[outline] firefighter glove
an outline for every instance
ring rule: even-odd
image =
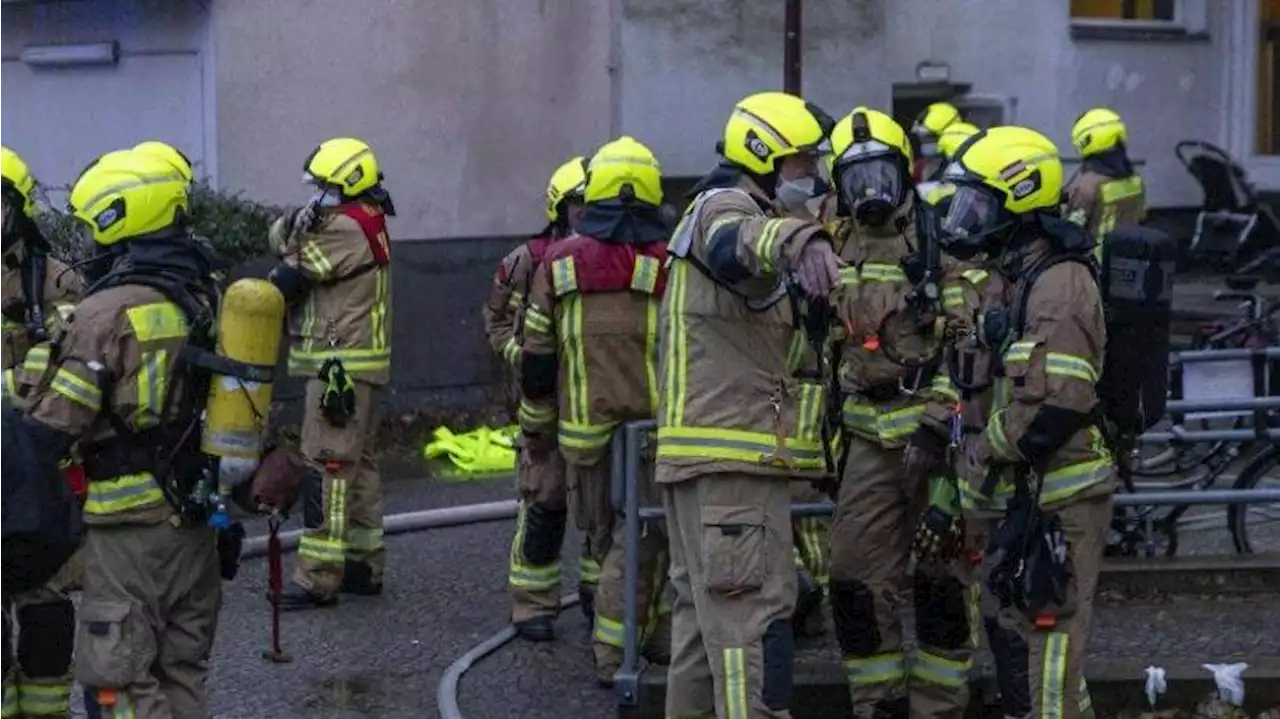
[[[826,301],[839,282],[839,261],[830,243],[824,239],[815,238],[806,244],[796,265],[794,275],[801,288],[810,299]]]
[[[325,384],[320,400],[320,409],[327,421],[334,427],[344,427],[356,413],[356,395],[354,382],[347,373],[340,360],[329,357],[320,368],[319,377]]]
[[[958,557],[963,549],[964,527],[958,499],[958,490],[954,481],[948,477],[935,477],[930,480],[930,501],[917,527],[913,543],[913,548],[919,560],[946,562]]]

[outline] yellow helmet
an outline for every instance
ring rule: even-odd
[[[187,183],[191,183],[194,178],[192,165],[189,159],[180,151],[173,146],[161,141],[149,140],[140,143],[131,148],[136,151],[151,154],[169,163]]]
[[[1119,144],[1127,142],[1127,130],[1120,116],[1112,110],[1105,108],[1095,108],[1085,112],[1078,118],[1071,131],[1072,142],[1083,159],[1113,149]]]
[[[947,102],[938,102],[931,104],[918,115],[911,129],[911,133],[917,140],[920,153],[923,157],[930,158],[936,157],[939,151],[938,142],[941,135],[948,127],[962,119],[960,112],[955,106]]]
[[[69,198],[69,209],[75,217],[88,225],[97,244],[107,247],[137,237],[158,232],[179,223],[187,207],[187,183],[175,174],[169,162],[149,153],[126,150],[105,155],[86,169],[75,183]]]
[[[910,184],[910,144],[905,130],[890,116],[880,111],[860,106],[836,124],[832,134],[833,165],[832,180],[839,194],[843,210],[853,215],[862,223],[876,226],[884,224],[907,198]]]
[[[1004,126],[981,131],[965,144],[944,173],[942,181],[957,185],[941,227],[952,239],[977,251],[999,250],[990,246],[991,240],[1013,229],[1022,217],[1038,211],[1056,211],[1059,205],[1063,182],[1063,168],[1057,148],[1049,138],[1031,129],[1017,126]]]
[[[345,198],[355,198],[379,184],[382,179],[377,159],[369,145],[361,140],[353,138],[334,138],[324,142],[315,149],[304,163],[304,172],[307,179],[315,183],[339,188]]]
[[[549,222],[556,222],[561,219],[562,203],[568,200],[577,199],[581,201],[584,194],[586,181],[587,161],[583,156],[577,156],[558,167],[551,177],[546,189],[546,212]]]
[[[28,217],[33,217],[35,212],[34,193],[36,182],[27,164],[18,154],[6,146],[0,146],[0,182],[7,197],[6,202],[12,200],[16,204],[20,204],[23,214]]]
[[[947,160],[953,159],[956,152],[964,141],[978,133],[980,129],[976,126],[964,121],[958,121],[949,125],[938,137],[938,148],[942,157]]]
[[[629,136],[624,135],[600,148],[590,160],[586,173],[584,197],[587,204],[616,199],[634,199],[658,208],[663,199],[660,165],[649,148]]]
[[[824,155],[828,149],[827,136],[831,128],[831,119],[822,110],[798,97],[780,92],[767,92],[751,95],[737,103],[726,124],[722,146],[722,154],[727,161],[754,174],[766,175],[776,170],[778,161],[788,156],[809,152]]]

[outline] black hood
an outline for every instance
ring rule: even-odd
[[[101,266],[109,261],[110,269],[92,284],[86,295],[114,287],[131,284],[141,284],[154,287],[165,293],[170,300],[180,305],[189,316],[194,318],[218,294],[213,272],[225,270],[229,265],[207,243],[199,241],[183,231],[173,229],[154,235],[131,239],[115,247],[105,249],[93,263]]]
[[[705,190],[733,187],[737,187],[743,172],[740,168],[722,161],[692,187],[685,197],[692,199]]]
[[[607,243],[622,244],[648,244],[669,239],[672,230],[663,219],[660,209],[647,204],[627,203],[620,200],[610,200],[586,204],[577,227],[579,233]]]
[[[1112,178],[1123,178],[1133,175],[1135,171],[1133,164],[1128,157],[1125,146],[1121,143],[1114,148],[1105,152],[1097,154],[1085,159],[1082,164],[1086,171],[1093,172]]]

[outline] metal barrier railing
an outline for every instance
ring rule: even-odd
[[[623,578],[626,602],[623,618],[622,666],[614,676],[614,693],[621,708],[639,706],[640,666],[640,609],[637,605],[640,560],[639,556],[640,528],[643,523],[661,521],[667,515],[663,507],[640,507],[639,490],[641,456],[647,436],[657,427],[657,421],[645,420],[627,423],[614,432],[612,443],[612,470],[611,483],[613,507],[621,514],[626,538]],[[1208,504],[1249,504],[1280,503],[1280,489],[1141,491],[1134,494],[1117,494],[1114,499],[1117,507],[1153,507],[1159,505]],[[791,505],[792,517],[829,517],[836,509],[831,502]],[[1225,431],[1211,432],[1181,432],[1179,437],[1205,434],[1219,438]],[[1243,431],[1247,440],[1259,439],[1252,430],[1227,430],[1238,432]],[[1267,436],[1268,440],[1280,439],[1280,429]],[[1211,403],[1202,402],[1193,406],[1211,406]],[[1280,358],[1280,348],[1276,348],[1275,356]],[[1150,431],[1146,436],[1162,434]],[[1172,436],[1180,432],[1163,432]]]

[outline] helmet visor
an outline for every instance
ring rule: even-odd
[[[905,189],[903,173],[899,164],[888,156],[849,163],[838,168],[840,193],[842,198],[848,207],[853,208],[859,203],[868,200],[880,200],[899,205]]]
[[[974,241],[1000,230],[1009,224],[1010,219],[1003,207],[1003,200],[988,188],[971,186],[959,186],[950,200],[946,214],[942,220],[941,227],[943,232],[958,240],[965,241]]]

